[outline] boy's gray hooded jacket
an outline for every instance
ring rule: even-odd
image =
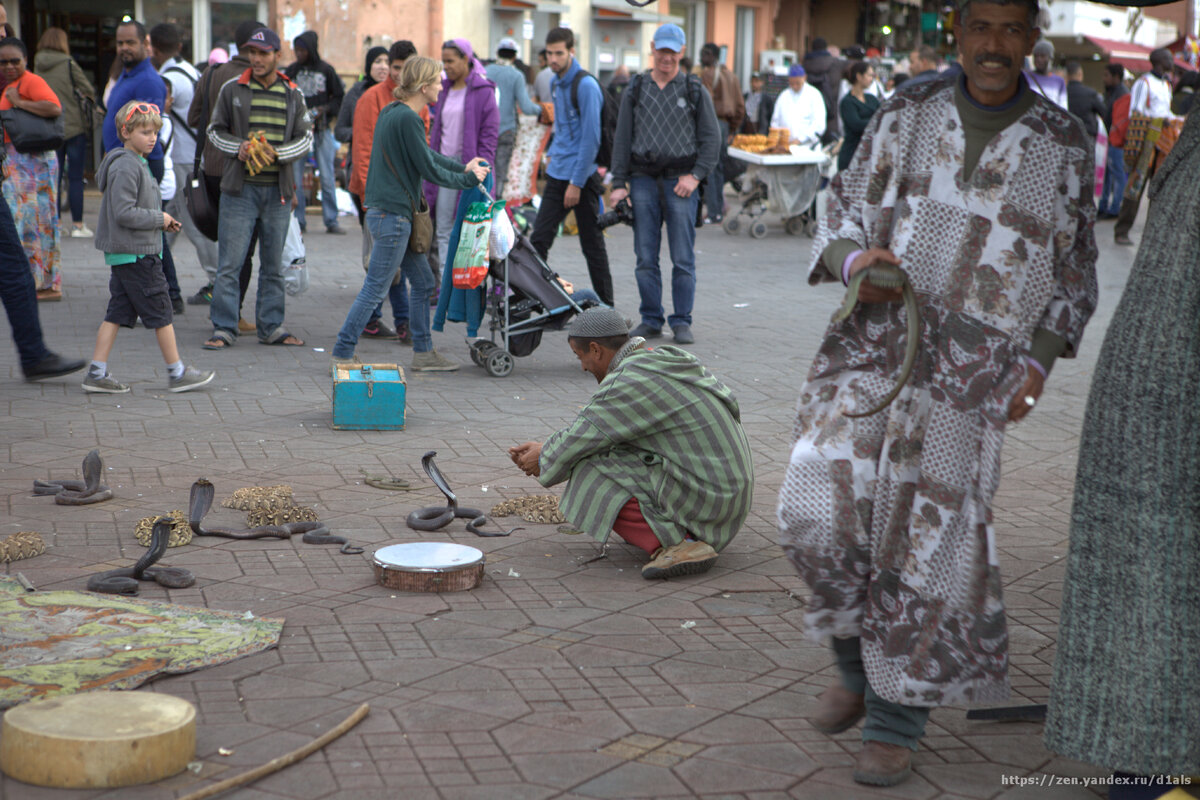
[[[123,147],[109,151],[96,171],[97,184],[102,193],[99,218],[94,240],[96,248],[104,252],[142,255],[162,253],[164,217],[161,207],[161,192],[158,184],[141,158],[131,150]]]

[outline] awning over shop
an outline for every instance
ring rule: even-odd
[[[671,23],[682,25],[685,20],[681,17],[661,14],[654,12],[642,10],[638,7],[620,0],[592,0],[591,5],[594,18],[613,21],[648,22],[664,24]]]
[[[1068,58],[1090,60],[1101,59],[1120,64],[1133,73],[1148,72],[1151,68],[1149,53],[1156,48],[1128,42],[1106,39],[1098,37],[1077,35],[1079,36],[1055,36],[1047,37],[1055,46],[1057,55]],[[1176,64],[1189,71],[1195,68],[1176,57]]]
[[[520,11],[527,10],[538,12],[563,14],[570,12],[570,6],[564,3],[554,2],[547,0],[493,0],[492,7],[499,10]]]

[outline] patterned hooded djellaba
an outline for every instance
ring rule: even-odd
[[[910,277],[924,323],[920,352],[910,380],[889,407],[876,415],[852,420],[843,413],[865,411],[892,388],[906,343],[904,306],[897,304],[859,304],[847,320],[830,325],[800,394],[790,462],[780,494],[778,513],[785,552],[813,593],[805,616],[813,639],[861,636],[862,657],[871,688],[886,700],[913,707],[991,701],[1007,697],[1007,634],[995,548],[992,509],[1009,404],[1024,382],[1032,333],[1040,327],[1066,341],[1066,355],[1072,357],[1096,301],[1092,144],[1072,117],[1039,96],[991,139],[965,181],[962,82],[932,81],[898,93],[872,119],[851,166],[835,179],[829,213],[819,227],[809,284],[840,279],[841,264],[828,268],[820,255],[835,239],[893,251]]]

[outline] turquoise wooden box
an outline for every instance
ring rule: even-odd
[[[394,364],[367,364],[337,365],[333,370],[333,428],[340,430],[403,430],[405,419],[406,385],[403,369]]]

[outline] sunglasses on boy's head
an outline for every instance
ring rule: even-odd
[[[150,103],[138,103],[131,108],[127,115],[125,122],[128,123],[136,113],[147,114],[152,113],[159,114],[160,110],[157,105]]]

